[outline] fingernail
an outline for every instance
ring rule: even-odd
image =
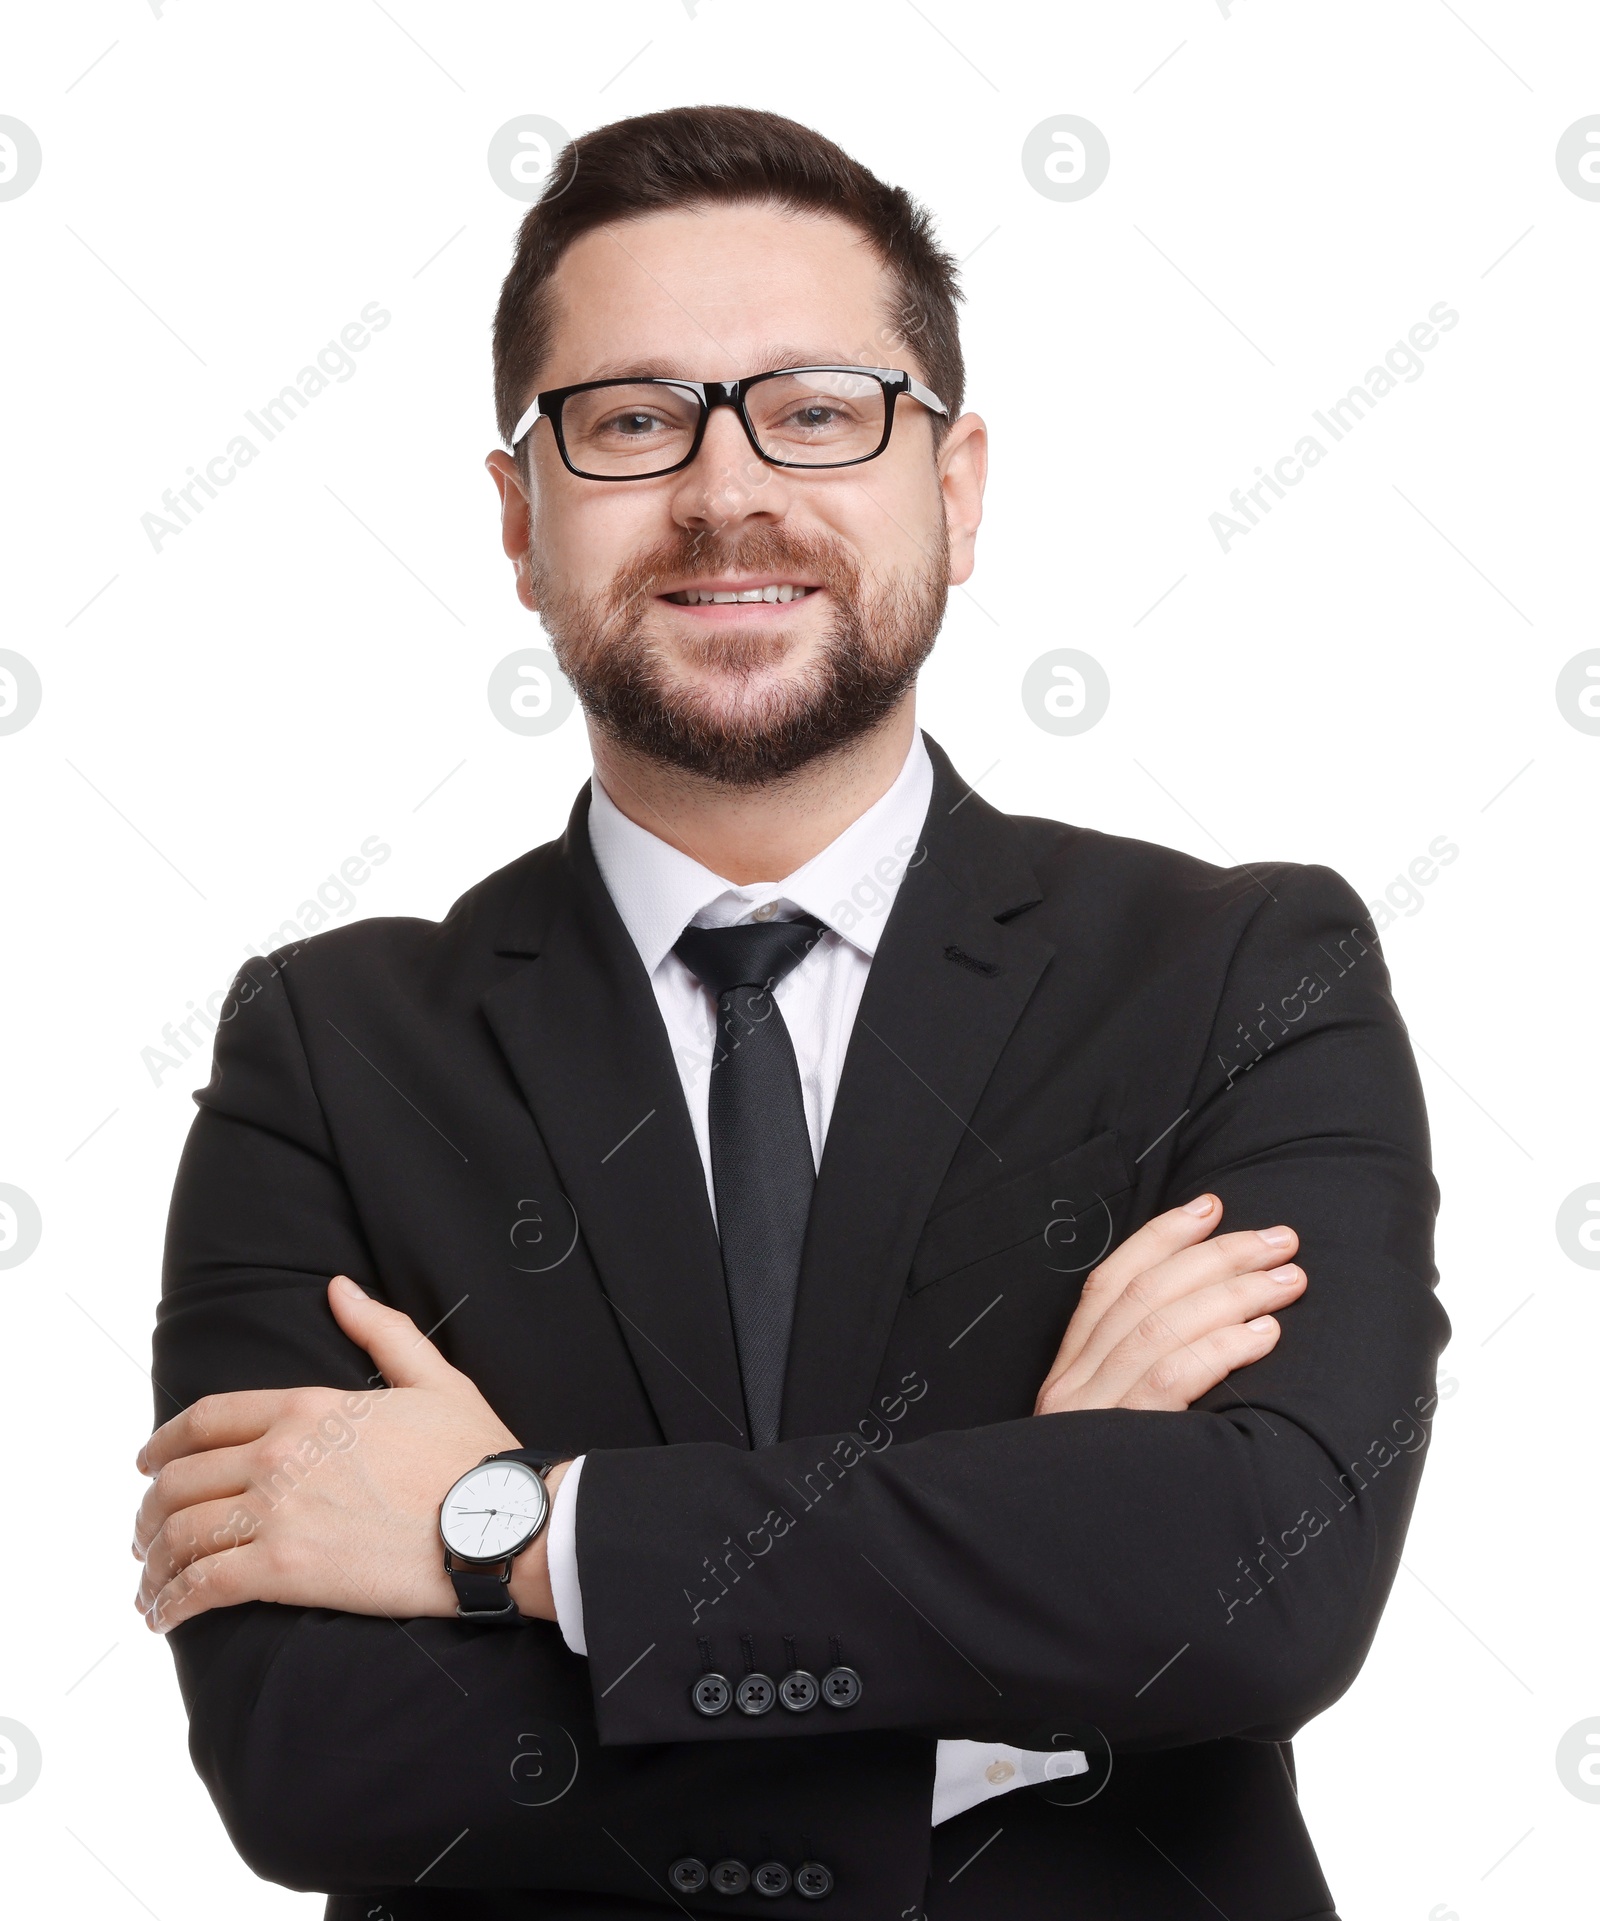
[[[1275,1323],[1271,1316],[1264,1315],[1253,1319],[1246,1324],[1251,1329],[1263,1332],[1273,1330]]]
[[[1295,1238],[1292,1230],[1282,1225],[1259,1231],[1260,1238],[1269,1245],[1279,1247],[1291,1244]]]
[[[1296,1264],[1286,1264],[1267,1272],[1267,1277],[1283,1285],[1292,1284],[1300,1278],[1300,1270]]]
[[[344,1275],[334,1276],[334,1283],[343,1293],[352,1298],[366,1298],[364,1291],[351,1277]]]
[[[1183,1211],[1192,1215],[1201,1216],[1208,1214],[1212,1211],[1215,1204],[1213,1196],[1206,1194],[1198,1197],[1185,1205]]]

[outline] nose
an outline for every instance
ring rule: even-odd
[[[672,504],[675,521],[687,528],[722,532],[753,521],[770,522],[781,518],[787,509],[789,481],[783,471],[764,462],[756,454],[732,405],[712,407],[697,456],[679,477]]]

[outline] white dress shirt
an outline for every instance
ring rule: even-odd
[[[709,1126],[709,1076],[716,1040],[716,1001],[672,949],[686,926],[717,927],[805,915],[822,922],[826,931],[811,952],[772,992],[794,1046],[814,1162],[818,1167],[856,1013],[890,907],[909,864],[915,861],[932,792],[933,770],[919,731],[893,786],[822,851],[784,880],[735,886],[626,817],[595,778],[588,821],[591,845],[603,880],[649,976],[678,1068],[715,1218]],[[996,1794],[1084,1768],[1079,1755],[1026,1751],[1001,1744],[940,1740],[931,1819],[935,1825]],[[548,1529],[547,1553],[558,1624],[570,1649],[587,1654],[576,1543],[576,1515],[582,1456],[569,1467],[556,1494]]]

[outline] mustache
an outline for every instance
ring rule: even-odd
[[[731,540],[712,533],[680,531],[643,551],[616,574],[607,595],[608,611],[613,617],[637,611],[662,592],[666,582],[690,576],[747,573],[795,574],[821,585],[843,601],[852,598],[860,586],[860,568],[842,543],[826,538],[777,528],[755,528]]]

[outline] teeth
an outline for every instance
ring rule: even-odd
[[[813,589],[785,583],[736,592],[730,591],[707,592],[693,589],[681,590],[668,596],[672,600],[683,605],[720,604],[784,603],[801,598]]]

